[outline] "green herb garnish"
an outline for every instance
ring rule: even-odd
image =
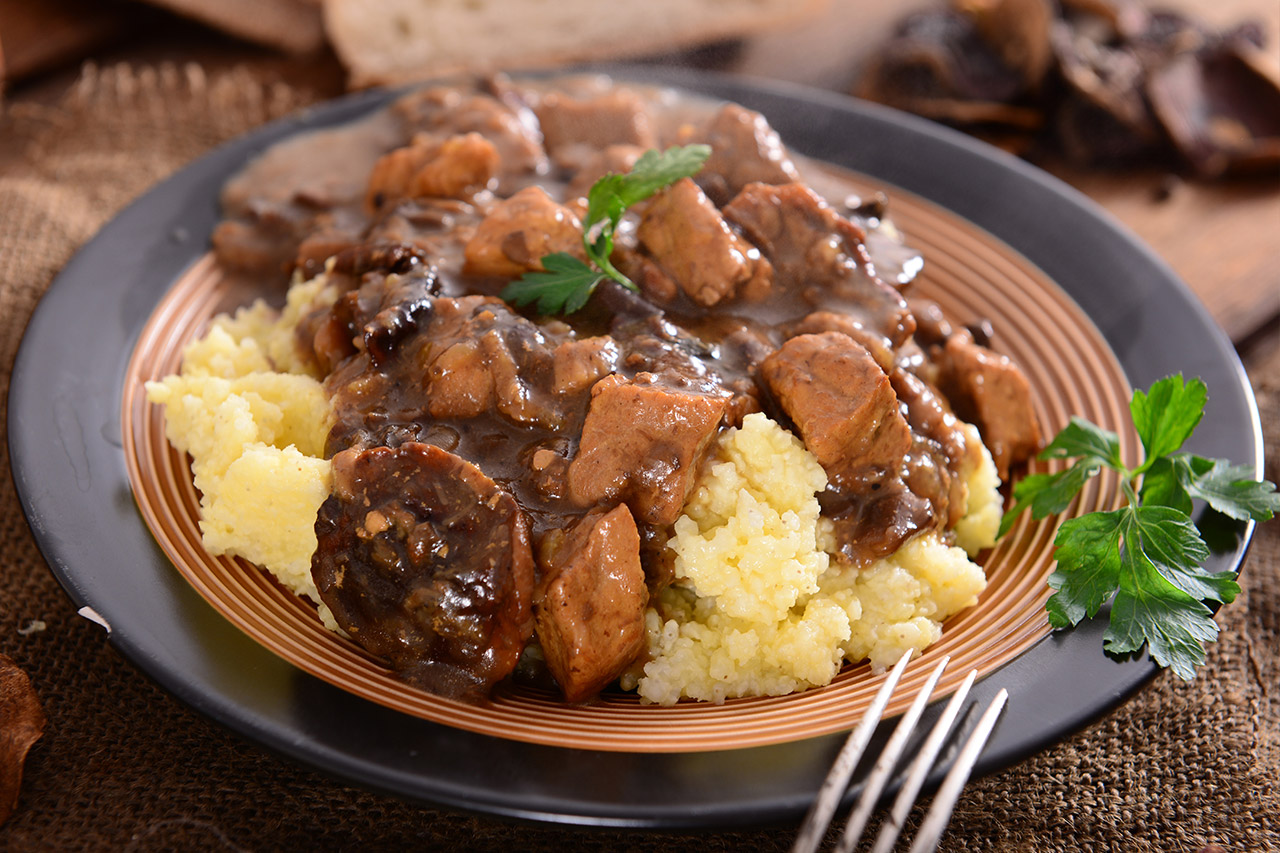
[[[1118,472],[1127,505],[1119,510],[1093,512],[1063,522],[1055,538],[1057,567],[1047,581],[1055,591],[1046,604],[1052,626],[1063,629],[1097,613],[1105,602],[1112,601],[1109,626],[1103,638],[1106,651],[1118,654],[1134,652],[1146,644],[1153,660],[1188,681],[1205,658],[1203,643],[1217,638],[1218,628],[1206,603],[1230,603],[1241,590],[1231,572],[1207,573],[1202,567],[1210,552],[1190,515],[1193,499],[1203,499],[1212,509],[1238,520],[1268,521],[1280,508],[1280,496],[1271,482],[1252,480],[1253,467],[1178,451],[1201,420],[1207,396],[1206,386],[1198,377],[1185,384],[1181,374],[1156,381],[1147,392],[1135,390],[1130,406],[1131,418],[1144,450],[1143,462],[1131,470],[1121,461],[1118,436],[1076,416],[1040,454],[1040,459],[1075,458],[1070,467],[1058,473],[1028,475],[1013,488],[1014,504],[1002,520],[1000,534],[1006,533],[1017,516],[1028,507],[1036,520],[1064,510],[1089,479],[1105,468]]]
[[[681,179],[696,174],[710,155],[712,149],[708,145],[695,144],[669,148],[665,153],[650,149],[637,160],[631,171],[625,174],[609,173],[594,183],[588,194],[583,243],[588,263],[566,252],[556,252],[540,259],[545,270],[528,273],[507,285],[502,292],[502,298],[520,305],[534,303],[541,314],[573,313],[583,307],[598,284],[607,277],[634,291],[639,288],[610,263],[616,228],[627,209]]]

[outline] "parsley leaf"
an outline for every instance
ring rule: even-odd
[[[1103,429],[1082,418],[1073,416],[1068,424],[1038,456],[1043,459],[1079,457],[1078,461],[1064,471],[1052,474],[1032,474],[1022,479],[1013,489],[1014,506],[1002,519],[998,536],[1006,534],[1021,511],[1029,506],[1037,519],[1064,511],[1084,485],[1104,466],[1113,468],[1122,466],[1118,434]]]
[[[1057,568],[1047,581],[1056,591],[1047,602],[1050,623],[1058,629],[1077,624],[1085,616],[1093,617],[1118,587],[1121,567],[1120,542],[1122,519],[1122,510],[1108,512],[1094,512],[1063,522],[1055,539]]]
[[[1103,640],[1105,649],[1115,655],[1138,651],[1146,643],[1153,659],[1161,665],[1170,668],[1183,680],[1192,680],[1196,667],[1205,662],[1203,643],[1217,638],[1218,630],[1208,607],[1165,581],[1135,547],[1125,551],[1126,573],[1112,606],[1111,619]]]
[[[592,293],[604,274],[564,251],[543,256],[542,263],[545,271],[526,273],[520,281],[509,283],[502,293],[502,298],[520,305],[525,305],[536,302],[537,311],[544,314],[572,313],[580,309]]]
[[[1032,509],[1033,517],[1038,519],[1064,511],[1084,485],[1101,467],[1097,464],[1091,464],[1081,459],[1065,470],[1051,474],[1032,474],[1025,477],[1013,487],[1014,506],[1002,518],[998,535],[1003,536],[1011,528],[1017,517],[1028,506]]]
[[[1267,520],[1280,510],[1280,498],[1272,482],[1253,480],[1254,468],[1177,451],[1202,419],[1208,389],[1199,378],[1184,383],[1181,374],[1159,380],[1146,391],[1135,390],[1129,411],[1146,455],[1134,469],[1124,466],[1116,434],[1075,417],[1040,454],[1040,459],[1076,459],[1070,467],[1053,474],[1031,474],[1013,487],[1014,504],[1001,522],[1001,536],[1028,507],[1037,520],[1063,511],[1092,477],[1105,467],[1119,473],[1127,505],[1119,510],[1094,512],[1062,522],[1055,539],[1057,565],[1047,582],[1055,590],[1046,603],[1051,625],[1064,629],[1098,613],[1109,601],[1112,609],[1103,647],[1118,655],[1147,647],[1153,660],[1189,680],[1205,658],[1203,643],[1215,639],[1218,632],[1209,604],[1233,602],[1240,590],[1232,572],[1206,572],[1202,567],[1210,552],[1190,515],[1194,499],[1204,500],[1212,509],[1239,520]]]
[[[1238,520],[1269,518],[1280,509],[1280,496],[1276,496],[1276,486],[1272,482],[1251,480],[1253,466],[1247,464],[1232,466],[1225,460],[1185,455],[1175,458],[1174,465],[1179,481],[1190,497],[1203,499],[1215,510]]]
[[[1188,515],[1192,512],[1193,506],[1192,500],[1179,476],[1179,472],[1174,460],[1166,457],[1155,460],[1144,474],[1139,494],[1142,505],[1155,505],[1172,507]]]
[[[1129,407],[1135,428],[1142,443],[1148,460],[1154,460],[1178,450],[1191,434],[1201,419],[1207,398],[1207,389],[1203,381],[1197,378],[1184,385],[1181,373],[1156,381],[1147,392],[1135,390]]]
[[[1039,455],[1041,459],[1057,458],[1080,457],[1084,460],[1096,461],[1099,466],[1104,465],[1112,467],[1121,465],[1119,438],[1116,433],[1105,430],[1078,416],[1073,416],[1068,424]]]
[[[538,311],[543,314],[574,313],[584,306],[598,284],[607,277],[632,290],[638,288],[611,263],[616,229],[627,209],[681,179],[697,173],[711,153],[710,146],[696,144],[670,148],[664,152],[649,150],[638,159],[630,172],[624,174],[610,173],[597,180],[588,193],[583,242],[587,263],[563,252],[545,256],[541,259],[544,271],[529,272],[506,286],[501,295],[503,299],[524,305],[536,302]]]

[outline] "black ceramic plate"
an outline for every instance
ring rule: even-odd
[[[110,641],[131,661],[192,707],[264,746],[339,777],[402,797],[509,816],[582,824],[667,827],[738,825],[796,818],[806,809],[843,738],[834,735],[757,748],[683,754],[598,752],[535,745],[464,732],[392,711],[346,693],[294,668],[247,637],[208,606],[165,559],[134,507],[121,448],[120,403],[124,371],[139,331],[170,283],[207,250],[221,184],[255,153],[298,131],[346,122],[384,104],[391,95],[374,92],[350,97],[267,126],[210,154],[167,180],[125,210],[67,265],[34,314],[17,359],[9,403],[10,450],[18,489],[43,554],[77,606],[88,606],[110,627]],[[1166,266],[1079,194],[1022,162],[931,123],[828,93],[687,71],[614,68],[617,77],[674,86],[742,103],[765,114],[795,151],[864,173],[925,197],[994,234],[1060,284],[1096,323],[1136,386],[1176,371],[1204,378],[1212,397],[1191,449],[1261,466],[1261,437],[1253,396],[1233,349],[1200,304]],[[973,703],[985,704],[1001,685],[1010,689],[1011,701],[976,770],[986,774],[1020,761],[1117,706],[1158,671],[1144,655],[1118,661],[1102,653],[1102,621],[1052,635],[975,687]],[[1238,570],[1253,527],[1241,526],[1236,547],[1211,558],[1213,571]]]

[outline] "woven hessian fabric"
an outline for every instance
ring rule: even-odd
[[[522,851],[785,850],[795,826],[692,835],[599,831],[512,823],[422,807],[359,790],[277,759],[180,705],[114,652],[100,628],[79,617],[46,566],[22,515],[7,453],[7,415],[0,411],[0,648],[28,672],[49,716],[46,731],[28,758],[18,810],[0,830],[0,848],[19,850],[127,849],[138,850],[448,849]],[[1242,576],[1245,593],[1218,616],[1223,630],[1201,675],[1190,685],[1162,675],[1124,707],[1074,737],[1004,773],[971,783],[959,804],[943,850],[1058,851],[1195,851],[1213,842],[1230,851],[1280,851],[1280,702],[1280,521],[1261,526]],[[314,101],[315,94],[263,79],[246,68],[217,71],[169,67],[84,69],[77,84],[51,106],[15,101],[0,108],[0,401],[5,399],[22,330],[43,291],[72,254],[130,199],[219,142]],[[1276,481],[1280,419],[1280,351],[1274,334],[1247,355],[1267,434],[1268,477]]]

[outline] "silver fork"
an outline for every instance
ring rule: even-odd
[[[896,663],[859,723],[851,733],[823,783],[791,848],[792,853],[811,853],[817,849],[856,768],[912,653],[908,652]],[[937,683],[949,661],[945,656],[931,673],[896,726],[865,783],[835,850],[841,853],[851,853],[860,840],[869,817],[893,771]],[[1007,690],[1002,688],[991,701],[964,743],[938,791],[910,849],[910,853],[928,853],[937,847],[962,789],[1007,700]],[[889,853],[898,839],[908,814],[961,709],[978,672],[973,669],[953,695],[908,768],[905,779],[875,841],[872,853]]]

